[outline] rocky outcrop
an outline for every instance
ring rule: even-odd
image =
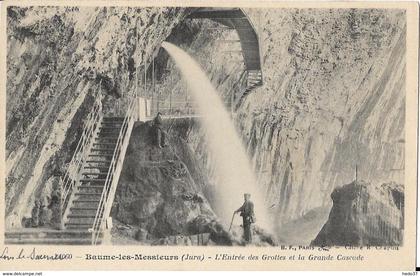
[[[229,233],[219,221],[207,199],[206,194],[211,196],[211,191],[203,189],[209,185],[206,178],[201,175],[202,170],[198,166],[195,154],[188,148],[188,138],[194,128],[198,127],[198,123],[191,119],[177,119],[164,122],[164,127],[167,131],[168,146],[161,148],[156,145],[154,128],[148,123],[137,123],[133,130],[120,178],[111,214],[114,220],[118,222],[114,230],[114,236],[123,236],[128,239],[137,240],[145,244],[160,245],[198,245],[227,245],[242,244],[242,230],[238,229]],[[267,246],[275,244],[274,238],[270,235],[257,227],[254,227],[254,245]]]
[[[135,225],[148,231],[153,237],[160,238],[173,235],[184,234],[192,234],[187,227],[190,222],[200,215],[215,219],[216,217],[201,190],[195,183],[191,176],[187,167],[172,149],[173,145],[162,149],[157,146],[154,140],[154,128],[144,124],[137,124],[133,130],[126,156],[124,160],[124,165],[119,182],[113,207],[112,216],[122,223]]]
[[[335,189],[331,195],[333,201],[333,205],[327,221],[319,233],[311,244],[316,246],[377,245],[402,245],[402,241],[404,224],[404,191],[403,186],[395,183],[386,183],[379,187],[375,187],[363,181],[355,181],[351,183]]]
[[[58,188],[59,177],[66,169],[64,164],[69,162],[80,135],[83,123],[92,105],[92,101],[100,90],[104,96],[104,110],[109,114],[116,114],[116,107],[124,108],[124,100],[117,104],[119,96],[133,93],[135,68],[139,66],[154,53],[173,28],[185,14],[183,8],[149,8],[41,7],[31,8],[9,7],[7,12],[8,16],[7,75],[7,129],[6,156],[7,160],[6,205],[6,223],[8,227],[20,227],[22,217],[30,215],[35,198],[45,197]]]

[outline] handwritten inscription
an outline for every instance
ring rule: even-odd
[[[15,253],[10,252],[8,247],[5,247],[2,251],[1,255],[0,256],[0,260],[8,261],[15,260],[29,259],[32,260],[51,260],[55,261],[64,260],[69,260],[73,258],[72,254],[70,253],[61,253],[47,254],[43,254],[37,253],[36,248],[31,249],[33,250],[26,251],[22,248],[18,249]]]

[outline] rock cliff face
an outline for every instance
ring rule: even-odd
[[[379,187],[374,187],[368,183],[355,181],[351,183],[335,189],[331,195],[333,201],[333,205],[328,220],[314,240],[311,245],[320,246],[351,245],[402,245],[402,241],[404,224],[404,190],[402,186],[394,183],[388,183],[384,184]]]
[[[403,183],[404,169],[405,71],[405,14],[397,10],[292,10],[274,16],[274,12],[263,12],[263,34],[262,38],[265,79],[265,86],[251,94],[237,113],[236,120],[253,159],[260,184],[267,191],[267,199],[275,205],[282,222],[299,217],[313,208],[328,205],[330,193],[335,187],[354,179],[355,165],[359,166],[359,177],[376,185],[391,181]]]
[[[50,194],[51,190],[58,189],[58,176],[65,171],[65,165],[70,159],[79,137],[83,120],[88,113],[94,97],[101,91],[105,97],[104,103],[106,112],[116,113],[117,99],[124,94],[133,93],[135,68],[134,64],[140,64],[151,56],[174,27],[185,14],[183,9],[177,8],[64,8],[26,8],[10,7],[8,11],[7,74],[7,134],[6,155],[7,161],[6,208],[7,226],[19,228],[22,217],[29,215],[35,198]]]
[[[314,209],[331,207],[330,195],[334,188],[354,179],[356,164],[359,168],[359,177],[375,185],[392,181],[403,184],[404,172],[405,65],[405,13],[398,10],[294,10],[258,10],[248,9],[248,13],[260,35],[262,51],[264,86],[253,91],[232,115],[252,159],[259,183],[281,224],[298,219]],[[179,44],[196,58],[207,72],[223,98],[228,102],[239,72],[243,69],[240,55],[231,52],[239,46],[225,41],[237,39],[233,31],[219,30],[215,36],[215,42],[209,42],[199,36],[193,44]],[[198,134],[191,141],[191,147],[202,156],[203,167],[207,167],[211,178],[211,159],[202,147],[203,141]],[[316,226],[320,229],[326,217],[324,212]],[[170,80],[177,79],[167,77],[168,86],[174,85]]]
[[[405,69],[405,48],[406,24],[404,12],[399,10],[327,9],[291,9],[267,10],[245,9],[260,35],[264,86],[253,91],[233,113],[233,118],[254,166],[258,182],[265,194],[285,243],[302,240],[309,244],[326,221],[332,204],[330,194],[339,186],[353,181],[357,164],[360,177],[374,187],[393,182],[403,184],[404,175]],[[29,214],[35,197],[57,191],[59,175],[63,173],[79,138],[82,124],[97,93],[102,90],[107,114],[117,114],[125,105],[123,98],[134,91],[136,68],[152,55],[157,54],[155,67],[156,89],[154,96],[164,100],[172,93],[175,98],[185,98],[185,85],[166,53],[158,50],[162,41],[166,39],[184,48],[201,63],[229,108],[232,91],[244,66],[234,31],[218,28],[213,21],[184,19],[188,10],[173,8],[42,8],[38,9],[10,8],[8,12],[7,139],[7,162],[6,213],[8,226],[18,226],[22,217]],[[188,232],[185,227],[193,216],[205,215],[206,219],[213,218],[213,171],[212,158],[207,149],[205,134],[199,126],[191,122],[184,122],[174,127],[185,141],[170,141],[176,145],[162,155],[146,148],[134,140],[130,145],[148,153],[147,158],[130,151],[124,170],[113,214],[123,224],[135,224],[156,238]],[[182,199],[183,193],[202,195],[204,204]],[[289,236],[298,225],[304,225],[309,230],[300,238]],[[152,188],[145,185],[146,178],[151,181],[160,176],[165,183]],[[170,173],[182,171],[185,164],[189,173],[179,179]],[[177,216],[169,217],[170,210],[175,207]],[[163,223],[164,228],[157,230],[157,223]],[[143,95],[152,96],[149,89]]]

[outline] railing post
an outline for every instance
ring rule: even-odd
[[[147,61],[146,56],[147,56],[145,52],[144,63],[144,90],[145,94],[147,90]]]
[[[234,107],[234,101],[235,91],[235,87],[233,87],[231,94],[230,105],[231,109],[230,107],[231,111],[231,116],[233,119]]]
[[[171,116],[172,112],[172,95],[173,91],[171,88],[170,93],[170,100],[169,113]]]
[[[152,57],[152,88],[152,92],[154,96],[156,93],[155,73],[155,59],[153,54]],[[156,103],[156,109],[158,113],[159,111],[159,95],[160,94],[156,95],[157,100]]]

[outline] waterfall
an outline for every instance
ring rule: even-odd
[[[251,200],[254,204],[254,209],[257,221],[257,225],[268,230],[272,229],[268,216],[267,209],[264,199],[262,188],[257,186],[256,178],[250,164],[250,162],[240,138],[230,117],[216,90],[213,86],[203,70],[197,62],[183,50],[172,44],[165,42],[161,45],[169,54],[172,57],[186,82],[190,93],[197,105],[201,117],[201,121],[205,129],[208,146],[215,163],[216,185],[216,202],[214,202],[216,212],[224,224],[228,226],[232,217],[233,212],[243,204],[243,193],[251,193]],[[239,222],[238,217],[236,222]]]

